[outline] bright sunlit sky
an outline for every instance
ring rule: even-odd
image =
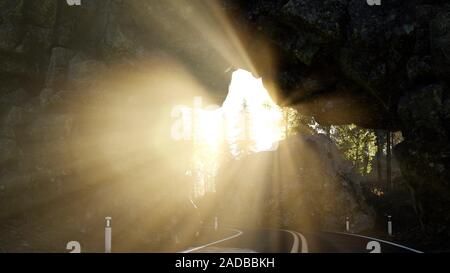
[[[221,108],[214,110],[202,110],[199,114],[199,130],[200,138],[209,145],[214,146],[223,140],[224,132],[224,128],[226,128],[227,140],[230,145],[233,155],[238,153],[234,144],[238,141],[245,139],[245,126],[248,126],[247,131],[250,139],[253,144],[252,151],[256,152],[272,150],[276,148],[276,143],[281,139],[284,134],[283,129],[283,114],[280,107],[275,104],[264,87],[261,79],[255,78],[251,73],[244,70],[238,70],[233,73],[228,95]],[[244,105],[246,105],[247,118],[245,116]]]
[[[205,109],[197,111],[196,116],[196,146],[194,158],[194,164],[196,169],[201,173],[200,184],[200,188],[204,188],[211,182],[206,181],[205,175],[214,177],[220,163],[221,157],[225,149],[229,149],[232,155],[237,157],[241,151],[242,147],[239,143],[249,143],[249,152],[257,152],[275,150],[278,142],[284,137],[284,121],[282,109],[276,105],[263,85],[262,80],[254,77],[250,72],[243,70],[237,70],[233,73],[228,95],[221,108],[211,110]]]

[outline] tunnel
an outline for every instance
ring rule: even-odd
[[[342,0],[208,1],[196,0],[180,3],[174,0],[84,1],[77,7],[58,0],[30,1],[0,1],[0,56],[1,106],[0,151],[2,208],[0,217],[5,219],[4,230],[10,229],[11,223],[21,222],[19,234],[28,236],[43,226],[29,224],[28,214],[45,215],[40,221],[51,228],[36,244],[36,249],[59,249],[62,241],[49,242],[48,238],[61,238],[61,230],[74,236],[84,236],[94,250],[101,244],[98,215],[109,213],[127,216],[117,222],[124,237],[128,223],[150,224],[140,216],[150,210],[162,221],[152,224],[161,229],[171,229],[183,220],[183,213],[173,218],[167,215],[173,208],[156,211],[157,204],[165,202],[191,210],[182,193],[192,186],[191,178],[180,170],[190,158],[194,149],[189,141],[173,141],[170,136],[174,116],[179,115],[177,105],[195,106],[202,97],[201,107],[224,104],[234,72],[244,70],[260,81],[277,107],[292,109],[323,127],[355,125],[359,128],[402,134],[402,141],[392,147],[417,216],[415,238],[429,237],[428,248],[448,249],[448,244],[438,245],[439,238],[450,238],[449,220],[449,136],[450,102],[449,91],[450,67],[449,48],[450,10],[444,1],[389,1],[376,8],[358,0]],[[329,144],[319,136],[298,141],[291,145],[305,145],[319,153]],[[162,187],[163,181],[168,193],[153,199],[150,195]],[[4,233],[4,249],[17,247]],[[129,250],[141,235],[136,233],[125,248]],[[155,242],[174,239],[155,234]],[[285,144],[279,153],[289,153],[290,144]],[[186,229],[185,234],[195,234],[196,230]],[[63,221],[58,221],[62,215],[72,215]],[[197,221],[194,215],[185,221]],[[175,161],[169,154],[178,156]],[[277,166],[267,166],[269,171]]]

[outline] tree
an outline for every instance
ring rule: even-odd
[[[251,131],[252,127],[251,117],[248,109],[248,105],[245,99],[242,104],[242,111],[241,109],[242,117],[242,125],[240,129],[240,133],[235,143],[236,149],[237,157],[242,157],[251,154],[254,149],[255,143],[252,137]]]
[[[386,137],[387,141],[386,148],[386,175],[387,175],[386,179],[387,187],[388,189],[392,189],[392,167],[391,163],[392,157],[392,133],[389,131],[387,131]]]
[[[352,162],[356,170],[362,174],[365,175],[372,171],[372,162],[377,150],[376,141],[376,136],[374,131],[357,127],[356,125],[346,125],[342,126],[333,126],[329,131],[330,136],[344,153],[345,157]]]
[[[384,142],[385,144],[383,132],[381,130],[377,130],[375,131],[376,135],[376,144],[377,150],[376,154],[377,172],[377,185],[378,187],[382,186],[382,165],[381,160],[383,152]]]
[[[302,117],[298,111],[292,108],[286,107],[282,109],[283,116],[284,118],[283,123],[285,139],[292,135],[296,134],[300,129],[302,121]]]

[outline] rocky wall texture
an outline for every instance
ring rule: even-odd
[[[265,79],[267,87],[276,86],[275,92],[287,103],[297,105],[301,112],[313,114],[321,123],[339,124],[344,123],[354,123],[370,128],[382,128],[402,131],[405,141],[395,148],[396,155],[400,159],[403,173],[414,190],[426,233],[435,239],[441,236],[448,238],[450,220],[446,212],[450,207],[450,194],[449,190],[450,172],[449,115],[449,91],[450,7],[446,1],[384,1],[380,7],[368,6],[365,1],[353,0],[309,1],[295,0],[280,0],[276,1],[232,1],[248,27],[268,40],[276,53],[275,69],[267,69],[262,65],[259,72]]]
[[[247,157],[241,160],[233,160],[222,166],[217,179],[217,190],[220,197],[217,213],[223,221],[241,224],[266,226],[298,230],[324,230],[345,231],[346,217],[350,218],[350,230],[357,233],[373,229],[375,222],[375,212],[367,202],[363,192],[364,178],[355,172],[351,162],[344,159],[341,153],[331,139],[324,135],[318,135],[298,134],[280,143],[276,151],[258,153]],[[254,171],[261,168],[265,169],[262,171]]]

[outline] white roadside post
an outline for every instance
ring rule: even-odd
[[[350,224],[349,217],[346,217],[346,231],[349,232],[350,232]]]
[[[215,217],[214,220],[214,230],[217,231],[218,229],[219,224],[218,219],[218,217]]]
[[[105,235],[105,253],[111,253],[112,245],[112,229],[111,225],[112,217],[106,217],[105,220],[106,220]]]
[[[392,220],[392,219],[391,215],[388,215],[388,232],[389,236],[393,236]]]

